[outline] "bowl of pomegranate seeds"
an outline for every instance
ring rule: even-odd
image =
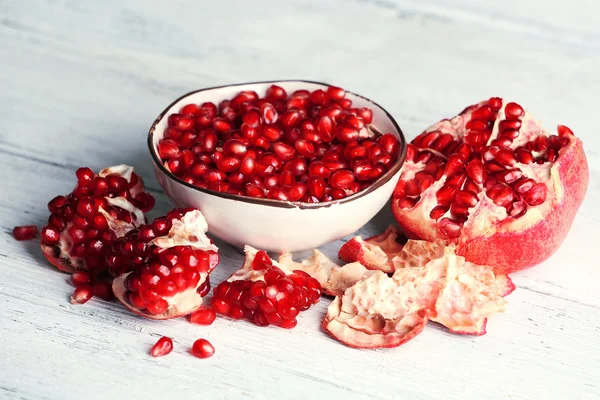
[[[199,208],[207,219],[212,235],[237,246],[249,245],[274,252],[297,251],[314,248],[352,233],[369,221],[385,204],[390,197],[398,180],[406,154],[406,144],[402,131],[391,115],[379,105],[364,97],[324,83],[304,81],[276,81],[230,85],[193,91],[177,99],[160,114],[149,131],[148,143],[158,181],[172,201],[179,206]]]

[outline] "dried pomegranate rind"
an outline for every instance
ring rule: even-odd
[[[395,226],[390,226],[381,234],[364,240],[359,236],[354,237],[344,244],[339,250],[338,257],[344,261],[349,262],[359,262],[367,268],[371,270],[379,270],[388,273],[393,273],[395,268],[391,258],[402,249],[403,245],[398,242],[399,232]]]
[[[358,348],[386,348],[397,347],[411,339],[422,331],[428,320],[427,311],[412,301],[413,290],[405,290],[381,271],[374,271],[366,278],[347,289],[343,296],[339,296],[331,303],[323,320],[322,325],[323,329],[333,337],[348,346]]]

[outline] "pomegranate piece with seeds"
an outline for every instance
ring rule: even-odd
[[[41,249],[48,261],[62,271],[71,273],[80,269],[92,271],[98,274],[106,269],[105,256],[113,242],[146,222],[143,212],[150,210],[154,204],[154,199],[150,194],[145,192],[142,178],[133,172],[133,168],[125,165],[120,165],[104,169],[97,174],[88,168],[80,168],[76,171],[77,183],[73,191],[66,196],[57,196],[48,203],[48,208],[51,213],[47,225],[41,230]]]
[[[149,353],[154,357],[159,357],[164,356],[172,352],[173,348],[173,342],[171,338],[163,336],[154,344]]]
[[[256,92],[241,92],[232,99],[222,101],[218,107],[212,103],[184,105],[180,111],[169,116],[168,125],[157,149],[164,167],[183,181],[201,188],[238,195],[284,201],[316,203],[343,199],[368,187],[392,167],[398,158],[401,148],[397,138],[390,133],[381,135],[373,124],[373,110],[354,107],[343,89],[333,87],[313,91],[299,90],[289,94],[281,87],[272,84],[262,99]]]
[[[14,227],[13,232],[13,237],[17,240],[21,241],[30,240],[36,237],[38,230],[37,226],[33,225],[28,225],[24,226],[18,226]]]
[[[402,250],[403,245],[399,240],[401,239],[398,230],[395,226],[391,226],[383,233],[365,240],[358,236],[351,239],[340,248],[338,255],[339,258],[347,262],[360,262],[362,265],[371,270],[380,270],[387,273],[393,273],[395,269],[392,258]]]
[[[538,264],[553,254],[563,241],[586,192],[589,178],[588,166],[581,142],[568,127],[559,125],[556,134],[547,131],[519,104],[495,97],[467,108],[456,117],[442,120],[428,128],[408,145],[406,161],[393,195],[392,208],[395,217],[408,237],[432,241],[445,240],[456,243],[456,253],[477,264],[491,265],[496,273],[506,274]],[[516,243],[522,251],[513,251]]]
[[[320,283],[303,270],[294,270],[286,272],[280,268],[278,263],[270,258],[266,252],[246,246],[245,250],[246,254],[244,265],[226,281],[221,283],[214,289],[213,300],[213,306],[218,313],[234,319],[246,319],[260,326],[274,325],[288,329],[293,328],[297,322],[297,315],[319,301],[322,289]]]
[[[112,288],[115,295],[123,304],[136,314],[153,319],[168,319],[191,314],[201,306],[203,297],[210,291],[209,275],[219,262],[218,249],[206,235],[208,227],[206,221],[200,211],[193,209],[174,209],[167,216],[157,218],[151,223],[140,227],[114,242],[111,250],[107,256],[108,269],[115,277]]]

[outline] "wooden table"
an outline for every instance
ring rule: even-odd
[[[0,339],[0,398],[9,399],[297,398],[422,399],[600,399],[600,309],[598,252],[600,235],[599,137],[596,107],[600,90],[600,35],[593,0],[547,1],[410,0],[356,1],[331,0],[263,1],[189,1],[155,2],[135,0],[101,2],[34,0],[25,2],[0,2],[0,116],[4,124],[0,134]],[[433,323],[411,343],[392,350],[362,351],[345,347],[322,332],[318,324],[330,300],[326,300],[302,315],[297,328],[291,331],[261,327],[220,318],[210,327],[195,326],[183,319],[156,322],[136,317],[119,304],[94,300],[81,307],[67,302],[72,291],[67,277],[45,263],[36,241],[16,242],[9,233],[13,226],[31,223],[42,226],[48,215],[46,201],[73,188],[75,168],[86,164],[94,169],[121,163],[134,165],[158,200],[152,217],[165,213],[171,206],[154,179],[145,142],[147,130],[158,113],[176,97],[192,89],[238,82],[298,78],[334,83],[376,100],[395,116],[410,139],[439,118],[455,114],[468,104],[496,95],[520,101],[549,127],[567,123],[585,143],[592,177],[587,197],[563,246],[549,261],[513,276],[518,289],[508,297],[508,312],[489,320],[487,336],[455,336]],[[241,265],[242,255],[221,242],[222,262],[212,280],[218,283]],[[151,359],[147,350],[162,334],[175,338],[175,351],[164,359]],[[218,353],[206,361],[188,355],[189,345],[198,337],[209,338]],[[387,208],[359,232],[366,235],[382,231],[393,218]],[[326,254],[335,255],[341,241],[325,246]]]

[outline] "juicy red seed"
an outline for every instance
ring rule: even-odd
[[[244,156],[247,152],[247,148],[245,144],[240,141],[235,139],[231,139],[226,142],[223,146],[223,150],[225,154],[228,154],[236,157],[240,157]]]
[[[83,186],[87,186],[91,183],[95,176],[94,172],[89,168],[85,167],[82,167],[78,169],[77,168],[76,173],[77,179],[79,184]]]
[[[202,307],[199,309],[190,316],[190,322],[202,325],[211,325],[215,321],[216,317],[216,310],[212,307]]]
[[[536,183],[524,196],[524,200],[531,206],[535,206],[544,203],[546,199],[547,192],[547,188],[545,184],[541,183]]]
[[[494,158],[500,163],[504,165],[510,166],[514,165],[517,161],[517,159],[513,151],[508,149],[501,149],[495,154]]]
[[[252,283],[249,290],[250,298],[254,300],[258,300],[260,298],[264,295],[264,291],[266,287],[266,283],[262,281],[257,281]]]
[[[83,286],[76,287],[76,288],[71,298],[71,303],[76,304],[83,304],[90,300],[93,296],[92,287],[88,285],[81,285]]]
[[[513,191],[510,187],[503,183],[498,183],[493,186],[486,191],[487,195],[493,200],[496,205],[505,207],[506,209],[511,204],[515,197],[515,195]]]
[[[85,271],[75,271],[71,276],[71,280],[73,284],[77,287],[85,285],[89,285],[92,281],[92,277],[89,272]]]
[[[197,357],[202,359],[211,357],[215,353],[215,349],[211,343],[205,339],[197,339],[193,344],[191,351],[192,354]]]
[[[433,208],[430,213],[430,218],[437,220],[443,216],[448,210],[448,207],[441,206],[437,206]]]
[[[48,208],[51,213],[55,213],[63,206],[68,203],[69,200],[64,196],[57,196],[51,200],[48,204]]]
[[[155,357],[159,357],[164,356],[170,353],[173,349],[173,343],[171,338],[163,336],[153,345],[150,351],[151,356]]]
[[[438,228],[443,234],[449,238],[455,238],[460,236],[461,225],[455,221],[449,218],[442,218],[438,223]]]
[[[158,150],[159,156],[163,159],[173,159],[178,158],[180,154],[179,145],[174,141],[170,139],[166,139],[160,141],[158,145]]]
[[[286,320],[282,321],[279,325],[281,328],[290,329],[294,328],[297,324],[297,320],[296,319],[292,319],[290,320]]]
[[[256,253],[256,254],[252,262],[252,269],[255,270],[265,270],[271,267],[272,265],[272,261],[271,259],[265,251],[261,250]]]
[[[212,304],[215,309],[217,313],[227,316],[229,315],[230,307],[228,303],[226,301],[219,298],[213,298],[212,303]]]
[[[506,105],[505,110],[504,109],[507,119],[515,119],[520,117],[524,115],[524,111],[522,107],[516,103],[512,102]]]
[[[146,310],[151,314],[155,315],[162,314],[167,311],[167,310],[169,306],[167,301],[163,299],[159,299],[156,303],[151,303],[146,305]]]
[[[354,182],[354,176],[352,172],[347,170],[338,170],[333,173],[330,178],[331,187],[341,189],[346,189],[350,187]]]
[[[333,86],[331,86],[327,88],[327,94],[331,99],[336,100],[340,100],[344,98],[346,93],[345,92],[342,88],[337,87]]]
[[[114,297],[114,294],[112,290],[112,285],[108,282],[103,281],[99,281],[92,285],[92,289],[93,295],[107,301],[111,301]]]
[[[36,225],[28,225],[24,226],[18,226],[14,227],[12,232],[15,239],[20,241],[33,239],[37,235],[38,229]]]
[[[88,197],[84,197],[78,201],[77,206],[77,213],[83,217],[90,218],[94,216],[98,211],[98,206],[92,198]]]

